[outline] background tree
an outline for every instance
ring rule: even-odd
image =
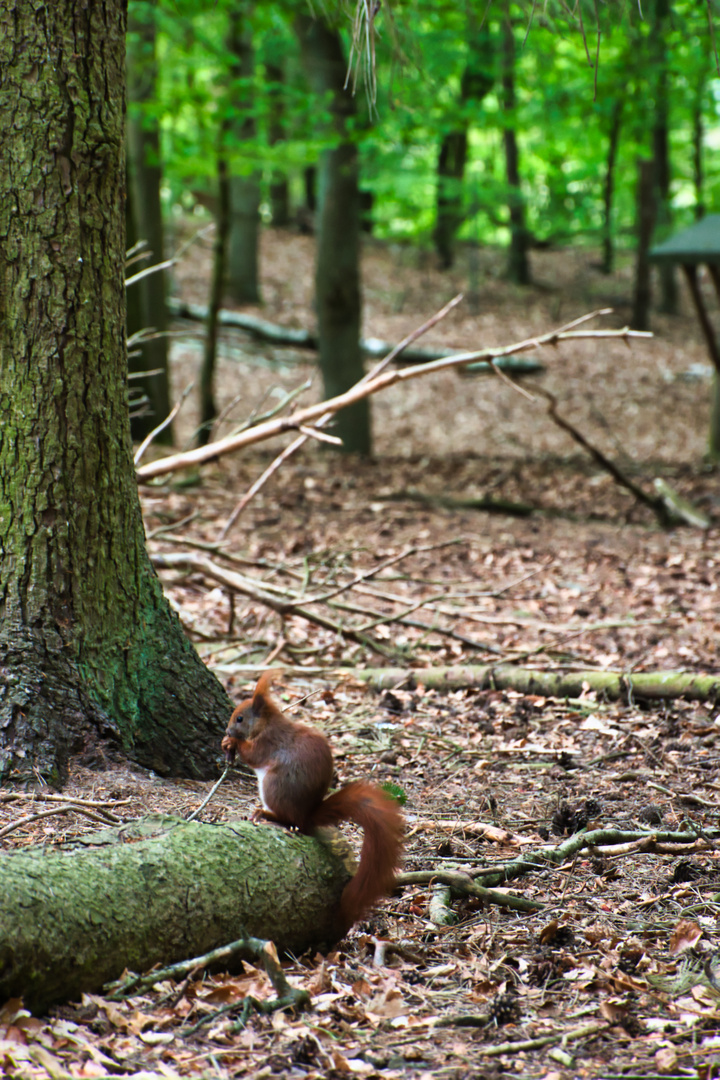
[[[319,102],[328,102],[327,140],[329,144],[321,156],[319,170],[319,201],[317,217],[317,246],[315,286],[319,344],[319,364],[323,379],[323,391],[326,399],[341,394],[361,379],[364,371],[360,340],[361,311],[359,257],[358,150],[352,134],[352,122],[357,115],[351,89],[346,88],[347,61],[339,32],[323,20],[299,14],[296,24],[306,70]],[[347,452],[371,453],[370,413],[367,399],[339,413],[335,430]]]
[[[489,19],[483,18],[483,14],[471,3],[467,8],[467,59],[461,76],[457,115],[449,117],[448,129],[443,134],[438,156],[437,211],[434,240],[442,268],[449,268],[454,260],[454,242],[456,233],[464,218],[463,201],[463,181],[467,157],[468,131],[473,119],[477,120],[478,106],[490,91],[495,81],[495,58],[493,54],[494,45]]]
[[[519,163],[519,150],[516,132],[516,103],[515,76],[516,48],[512,17],[511,5],[508,1],[502,24],[502,69],[501,73],[503,120],[503,135],[508,193],[508,210],[510,225],[510,242],[508,255],[507,274],[510,280],[522,286],[530,283],[530,269],[528,256],[529,242]]]
[[[62,780],[70,753],[101,756],[103,744],[118,745],[157,772],[210,776],[229,703],[224,691],[200,661],[170,609],[147,556],[133,463],[127,406],[124,287],[124,160],[125,6],[122,0],[89,5],[80,0],[61,0],[46,7],[41,21],[31,0],[0,6],[0,124],[4,133],[0,180],[0,408],[4,419],[0,440],[0,596],[0,775],[30,779],[35,770],[54,783]]]
[[[277,147],[285,142],[286,114],[284,95],[285,81],[282,61],[276,63],[269,59],[265,63],[269,112],[269,143],[271,147]],[[272,222],[275,227],[286,227],[290,222],[290,197],[288,177],[284,170],[273,167],[269,187],[269,196]]]
[[[671,72],[669,67],[668,34],[670,9],[669,0],[651,0],[649,7],[649,17],[651,21],[650,52],[654,79],[652,136],[656,194],[656,243],[666,238],[672,230],[670,135]],[[670,264],[660,267],[660,310],[669,314],[677,313],[678,295],[675,268]]]
[[[258,268],[259,214],[261,195],[259,170],[254,163],[243,169],[236,157],[229,180],[230,202],[230,229],[228,241],[227,272],[227,292],[232,299],[240,303],[258,303],[260,299]],[[254,52],[252,36],[253,7],[244,0],[234,0],[229,9],[227,46],[231,57],[229,77],[232,88],[228,111],[230,133],[239,150],[254,139],[256,126],[252,99],[254,88]]]

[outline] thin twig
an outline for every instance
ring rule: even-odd
[[[184,390],[179,400],[165,419],[150,432],[142,442],[135,453],[133,461],[135,466],[137,467],[146,450],[157,436],[166,428],[170,425],[182,407],[189,394],[193,388],[195,382],[191,382]]]
[[[259,491],[282,465],[307,442],[308,434],[301,431],[304,425],[300,424],[301,435],[283,450],[254,483],[237,504],[218,535],[218,541],[224,540],[244,509]],[[433,316],[394,347],[357,385],[361,386],[380,375],[397,356],[416,340],[443,319],[462,299],[462,294],[458,294]],[[314,425],[315,429],[322,427],[332,418],[334,412],[329,412],[325,415],[321,415]]]
[[[173,266],[176,260],[172,258],[144,269],[129,278],[125,279],[125,288],[153,274]]]
[[[195,819],[207,805],[211,800],[215,793],[229,774],[231,766],[227,764],[221,776],[197,808],[192,813],[187,816],[186,820],[191,821]]]
[[[122,820],[111,813],[99,810],[92,810],[76,804],[67,805],[54,807],[17,819],[0,829],[0,839],[15,831],[35,822],[50,817],[75,812],[92,820],[104,824],[112,823],[117,824]]]
[[[402,650],[395,649],[326,617],[309,611],[296,599],[282,600],[271,594],[269,585],[264,588],[259,587],[257,583],[233,571],[228,570],[198,555],[180,553],[176,554],[157,553],[150,557],[154,565],[160,568],[185,568],[193,572],[200,572],[224,585],[275,611],[282,616],[294,615],[320,626],[357,643],[387,658],[406,659]]]

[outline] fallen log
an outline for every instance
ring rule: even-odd
[[[279,828],[240,821],[215,826],[166,816],[154,816],[89,836],[63,848],[31,847],[0,855],[0,1001],[19,996],[37,1014],[53,1003],[77,998],[84,992],[95,992],[128,969],[139,972],[202,954],[247,935],[273,940],[279,950],[296,954],[337,941],[334,919],[339,897],[351,874],[344,860],[348,850],[335,832],[328,843]]]
[[[436,690],[453,690],[469,688],[509,689],[526,694],[536,694],[560,698],[577,698],[590,691],[608,699],[629,701],[633,699],[658,700],[683,697],[690,700],[711,701],[720,699],[720,675],[705,675],[679,671],[629,672],[586,670],[568,672],[531,669],[509,664],[486,664],[482,665],[456,665],[425,669],[385,668],[344,670],[339,672],[364,682],[376,690],[391,689],[411,681]]]
[[[246,313],[222,309],[218,313],[218,324],[241,330],[260,340],[276,346],[317,350],[319,346],[317,335],[303,328],[286,327]],[[458,350],[440,347],[405,348],[395,362],[399,364],[425,363],[462,354]],[[539,360],[510,356],[497,358],[496,365],[504,372],[515,377],[544,372],[545,367]],[[207,307],[173,298],[167,300],[169,312],[176,317],[203,322],[207,319]],[[360,340],[361,349],[370,358],[383,358],[395,348],[394,344],[381,339],[370,338]],[[464,373],[483,374],[492,374],[491,365],[485,361],[480,361],[469,366]]]

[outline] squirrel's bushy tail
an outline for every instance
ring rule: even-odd
[[[323,801],[313,814],[313,824],[319,827],[338,824],[345,820],[351,821],[363,829],[363,840],[358,871],[346,887],[341,898],[340,912],[344,932],[360,919],[377,900],[391,892],[402,849],[403,818],[397,802],[376,786],[363,782],[354,782],[335,792]]]

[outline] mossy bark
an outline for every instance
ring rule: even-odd
[[[200,662],[165,600],[147,555],[133,465],[127,402],[124,278],[124,61],[125,7],[122,0],[90,5],[74,0],[45,5],[25,0],[0,10],[0,130],[4,131],[0,184],[0,512],[0,776],[31,777],[35,769],[53,782],[63,782],[69,755],[110,738],[140,762],[161,772],[212,775],[217,744],[229,703],[221,687]]]
[[[138,972],[190,958],[247,935],[273,940],[278,949],[296,954],[336,941],[334,923],[339,897],[350,875],[341,857],[316,839],[267,825],[257,827],[243,820],[219,826],[157,816],[94,835],[63,849],[30,848],[0,856],[0,1001],[19,996],[36,1013],[51,1004],[98,990],[126,969]]]

